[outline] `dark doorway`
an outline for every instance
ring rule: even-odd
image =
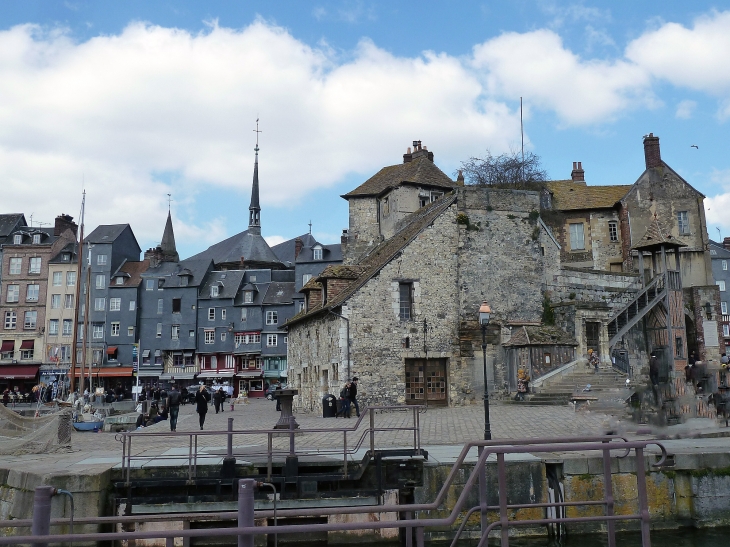
[[[600,344],[600,334],[601,322],[591,322],[587,321],[585,324],[586,350],[591,349],[595,352],[599,352]]]
[[[446,377],[446,359],[406,359],[405,368],[406,404],[425,404],[431,406],[444,406],[448,405]]]

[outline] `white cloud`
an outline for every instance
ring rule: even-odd
[[[696,101],[688,100],[683,100],[678,103],[676,108],[675,117],[681,119],[690,119],[692,116],[697,105]]]
[[[271,236],[265,236],[264,239],[269,245],[270,246],[274,246],[279,244],[289,239],[279,235],[273,235]]]
[[[719,226],[726,235],[730,227],[730,217],[727,213],[730,209],[730,169],[726,170],[714,170],[710,177],[712,187],[720,188],[725,191],[714,196],[709,196],[705,198],[704,203],[706,211],[706,219],[709,226]],[[713,237],[712,233],[709,237]]]

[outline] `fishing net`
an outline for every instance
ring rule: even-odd
[[[71,446],[72,420],[72,413],[70,408],[66,408],[54,413],[38,417],[24,417],[0,404],[0,455],[16,455],[50,453],[70,450]]]

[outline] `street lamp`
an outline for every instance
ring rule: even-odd
[[[491,312],[491,307],[484,300],[479,309],[479,322],[481,327],[482,337],[483,364],[484,384],[483,398],[484,406],[484,440],[491,440],[491,430],[489,414],[489,404],[487,378],[486,341],[486,330],[490,320]]]

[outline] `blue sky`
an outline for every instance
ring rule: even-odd
[[[705,195],[710,237],[730,234],[730,155],[728,149],[730,111],[730,10],[713,2],[579,2],[521,1],[507,2],[331,2],[29,1],[4,3],[0,23],[0,212],[23,211],[37,222],[49,222],[62,211],[77,216],[82,186],[88,191],[88,228],[104,223],[131,223],[143,249],[159,242],[170,192],[179,252],[186,257],[246,227],[257,116],[261,119],[262,232],[272,242],[306,233],[311,218],[314,236],[327,243],[336,241],[347,224],[347,203],[339,197],[386,165],[398,163],[412,140],[423,140],[443,170],[451,175],[461,161],[490,149],[496,153],[519,146],[519,97],[524,97],[526,146],[539,155],[552,178],[568,178],[573,161],[582,161],[589,184],[631,184],[643,170],[642,135],[652,132],[661,138],[662,158]]]

